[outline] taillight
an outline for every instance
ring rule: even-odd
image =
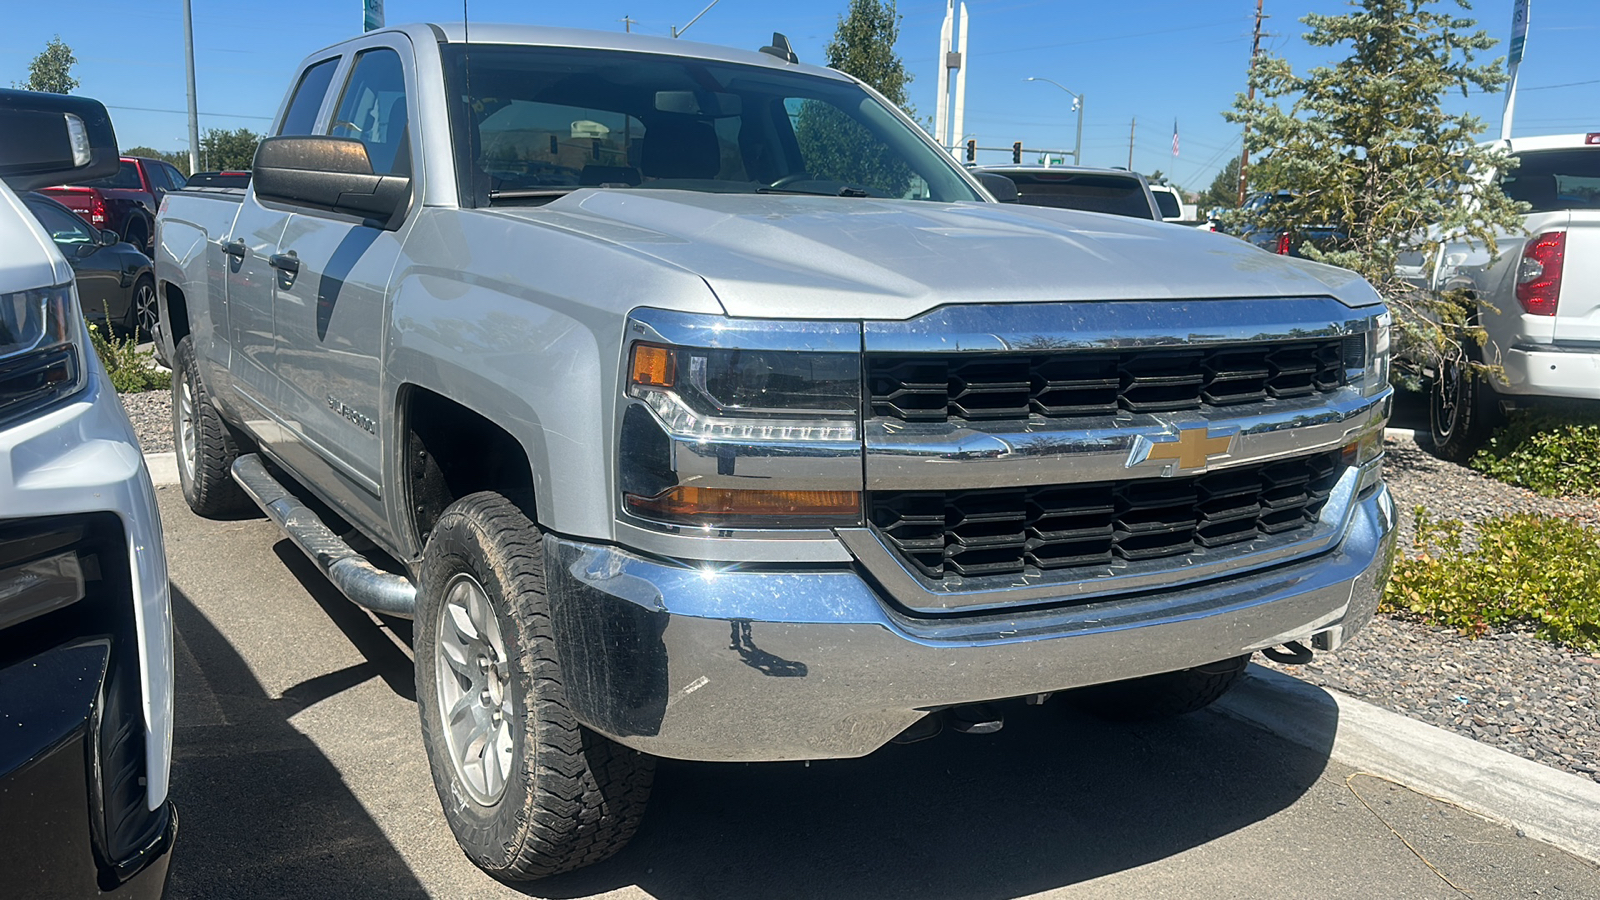
[[[1279,255],[1289,255],[1291,250],[1291,234],[1287,230],[1279,234],[1276,247],[1276,253]]]
[[[1518,266],[1515,291],[1516,298],[1528,314],[1554,316],[1557,312],[1564,258],[1566,234],[1563,230],[1538,234],[1526,243]]]
[[[100,194],[96,192],[91,195],[91,223],[97,226],[102,226],[106,220],[105,204]]]

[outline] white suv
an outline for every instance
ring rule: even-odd
[[[119,156],[109,117],[100,103],[82,98],[0,89],[0,726],[0,885],[29,885],[49,896],[159,896],[164,886],[177,821],[167,797],[172,741],[172,628],[167,571],[154,491],[131,426],[89,341],[70,266],[15,192],[115,173]]]

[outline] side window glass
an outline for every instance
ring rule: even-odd
[[[375,174],[410,175],[410,158],[407,134],[408,117],[403,69],[398,54],[386,47],[363,52],[358,56],[329,130],[330,136],[358,138],[365,145]]]
[[[173,190],[182,190],[186,185],[186,179],[181,172],[174,167],[166,164],[163,168],[171,185]]]
[[[36,206],[30,205],[31,209],[50,234],[54,242],[61,245],[85,244],[94,242],[94,237],[80,219],[55,207],[40,205]]]
[[[304,73],[291,100],[278,135],[312,135],[316,117],[336,69],[339,58],[335,57],[313,65]]]

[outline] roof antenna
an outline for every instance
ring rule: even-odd
[[[760,52],[774,56],[788,63],[799,63],[798,57],[793,50],[787,37],[783,33],[774,32],[771,45],[760,48]]]

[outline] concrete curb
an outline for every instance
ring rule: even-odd
[[[145,463],[150,473],[152,481],[156,486],[174,485],[179,483],[179,478],[175,451],[169,451],[162,453],[150,453],[144,454]]]
[[[1416,790],[1442,798],[1475,813],[1512,826],[1591,863],[1600,864],[1600,783],[1556,770],[1333,691],[1314,686],[1282,673],[1252,664],[1245,679],[1214,705],[1218,711],[1308,748],[1330,751],[1334,759],[1363,771],[1392,778]]]

